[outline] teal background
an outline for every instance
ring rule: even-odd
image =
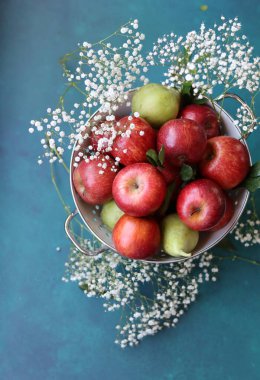
[[[0,190],[1,208],[0,230],[1,234],[0,289],[0,380],[7,380],[111,380],[191,380],[255,380],[260,379],[260,331],[259,327],[260,305],[259,295],[260,277],[259,267],[244,263],[226,261],[222,263],[218,282],[204,287],[197,303],[193,305],[175,329],[165,330],[154,337],[146,338],[137,348],[122,350],[113,343],[118,314],[104,313],[100,300],[87,299],[75,284],[65,284],[61,282],[69,245],[64,234],[63,225],[65,214],[52,187],[48,165],[39,167],[36,162],[40,147],[37,138],[28,134],[29,120],[36,119],[44,114],[47,107],[55,104],[63,88],[61,72],[57,62],[64,53],[74,48],[77,42],[85,40],[96,41],[106,36],[130,18],[138,18],[149,45],[157,36],[170,31],[183,34],[200,25],[204,19],[208,26],[217,21],[222,14],[228,17],[238,16],[244,26],[244,30],[259,55],[259,2],[255,0],[249,2],[232,0],[205,1],[149,0],[114,1],[54,0],[38,1],[22,0],[2,0],[0,4],[0,25],[1,51],[0,70],[1,186]],[[260,140],[258,132],[248,141],[255,160],[260,157],[257,150]],[[259,249],[255,247],[241,250],[240,254],[259,258]],[[61,186],[72,206],[68,184],[63,181]],[[202,12],[198,7],[204,3],[208,5],[208,11]],[[62,246],[61,253],[56,253],[56,246]]]

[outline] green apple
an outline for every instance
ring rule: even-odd
[[[177,256],[190,257],[192,251],[196,246],[199,239],[199,235],[198,231],[192,230],[188,227],[182,222],[177,214],[171,214],[162,219],[162,246],[165,252],[172,256]]]
[[[115,225],[120,218],[124,213],[117,205],[113,199],[104,204],[102,207],[101,214],[100,214],[102,222],[112,231]]]
[[[180,101],[181,97],[179,92],[175,89],[170,89],[160,84],[152,83],[144,86],[137,90],[134,94],[132,100],[132,112],[138,112],[141,118],[143,118],[155,128],[157,129],[169,120],[176,118],[178,114],[180,106]]]

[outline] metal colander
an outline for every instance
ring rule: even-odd
[[[76,208],[74,212],[69,215],[65,223],[65,231],[72,242],[79,251],[88,256],[94,256],[107,250],[112,250],[116,252],[112,239],[112,234],[102,223],[100,216],[101,209],[84,202],[77,193],[74,187],[72,180],[74,167],[73,165],[75,156],[79,153],[74,150],[78,143],[76,142],[72,152],[70,166],[70,184],[72,194]],[[196,257],[202,253],[208,250],[220,242],[234,227],[241,215],[246,205],[250,193],[244,188],[238,188],[229,192],[235,204],[235,212],[230,222],[221,229],[215,232],[200,232],[200,236],[198,244],[192,253],[192,257]],[[89,250],[81,246],[74,236],[70,228],[70,224],[72,220],[78,213],[83,222],[89,230],[101,243],[102,247],[94,251]],[[221,110],[221,124],[222,134],[231,136],[238,139],[244,144],[248,151],[251,164],[251,159],[249,150],[245,140],[241,139],[241,134],[239,129],[235,124],[231,116],[215,102],[214,106],[219,113]],[[186,258],[172,257],[162,251],[156,255],[141,261],[156,263],[169,263],[187,260]],[[241,98],[234,94],[227,93],[219,98],[218,101],[224,98],[231,98],[237,100],[248,112],[252,119],[252,125],[248,128],[253,128],[255,117],[251,109]],[[119,117],[127,115],[131,113],[130,107],[125,104],[121,104],[116,113]],[[134,92],[129,93],[130,100]],[[83,143],[82,150],[86,148]]]

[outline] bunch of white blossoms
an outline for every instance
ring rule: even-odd
[[[168,69],[165,73],[166,79],[163,83],[167,86],[181,88],[185,82],[190,82],[194,95],[202,99],[203,95],[210,96],[215,88],[222,94],[235,87],[239,89],[246,89],[252,94],[258,91],[259,83],[259,57],[253,57],[253,47],[250,46],[246,36],[240,34],[241,25],[236,17],[234,20],[226,20],[222,17],[223,24],[219,25],[215,24],[213,28],[207,29],[202,22],[199,32],[193,31],[189,32],[185,38],[177,36],[173,33],[164,36],[157,41],[147,58],[151,65],[155,65],[159,64],[164,66]]]
[[[255,209],[254,208],[252,209],[248,209],[241,220],[238,223],[233,231],[234,238],[241,243],[246,247],[247,247],[260,244],[260,221],[257,214]]]
[[[182,263],[162,264],[150,264],[138,261],[128,260],[110,251],[91,258],[86,257],[74,248],[71,248],[71,253],[63,281],[76,281],[84,292],[87,297],[102,297],[105,301],[103,305],[107,311],[121,310],[120,324],[116,326],[118,333],[115,342],[122,347],[137,345],[144,337],[155,334],[166,327],[174,327],[191,303],[195,302],[199,289],[199,285],[206,281],[216,281],[216,275],[218,268],[212,264],[213,255],[208,252],[193,260],[188,260]],[[93,242],[85,241],[80,242],[87,245],[89,249],[93,249]]]
[[[248,110],[243,106],[242,106],[238,108],[236,112],[236,119],[234,122],[240,129],[241,130],[241,134],[246,138],[248,134],[252,133],[253,131],[257,129],[258,125],[258,121],[257,119],[253,120],[252,119],[251,115],[248,114]],[[256,123],[255,124],[254,128],[252,128],[252,123]]]
[[[164,264],[150,263],[134,260],[129,260],[109,250],[102,254],[89,258],[82,254],[72,245],[69,260],[65,265],[66,269],[63,282],[76,281],[87,297],[99,297],[105,300],[103,304],[106,311],[113,311],[117,310],[121,312],[120,324],[116,325],[117,335],[115,342],[123,348],[136,345],[146,336],[155,334],[164,328],[175,327],[180,318],[188,308],[196,299],[199,292],[199,288],[202,283],[211,281],[216,282],[218,269],[216,263],[219,255],[213,256],[211,252],[206,252],[194,259],[178,263]],[[233,230],[234,239],[247,247],[260,244],[260,221],[256,211],[253,198],[252,205],[248,207],[243,217]],[[93,251],[100,246],[95,237],[91,240],[78,237],[81,245]],[[240,259],[247,262],[256,263],[248,258],[235,255],[226,257],[230,259]],[[225,256],[220,256],[220,259],[225,259]]]
[[[163,74],[167,77],[162,83],[169,87],[175,87],[185,92],[185,88],[192,89],[192,94],[199,99],[206,96],[212,99],[215,88],[220,95],[235,87],[239,89],[247,89],[252,96],[252,104],[259,87],[259,57],[253,57],[253,49],[250,45],[246,36],[240,33],[241,25],[236,18],[232,20],[226,20],[222,16],[222,23],[208,29],[202,23],[199,32],[193,31],[188,33],[186,37],[178,36],[173,33],[161,37],[154,45],[152,51],[142,56],[144,34],[138,31],[138,21],[129,22],[118,30],[106,38],[94,44],[84,42],[74,51],[65,55],[60,61],[66,81],[66,89],[60,98],[58,107],[54,109],[48,108],[46,117],[39,120],[32,120],[29,132],[37,131],[43,134],[41,141],[44,152],[37,160],[40,165],[46,157],[50,163],[57,161],[63,164],[63,155],[66,149],[71,150],[76,140],[80,145],[83,140],[89,137],[86,127],[90,126],[89,119],[96,109],[100,108],[100,112],[105,116],[105,122],[100,123],[100,114],[95,116],[92,121],[92,128],[97,128],[99,132],[103,128],[105,133],[112,128],[111,123],[114,119],[118,106],[122,102],[129,102],[126,93],[137,86],[148,83],[146,75],[150,67],[162,67],[167,70]],[[239,109],[237,123],[246,133],[249,119],[245,109]],[[65,102],[68,93],[74,91],[80,99],[68,112]],[[68,68],[75,60],[77,64]]]
[[[66,89],[60,98],[58,107],[54,109],[48,108],[46,117],[39,120],[31,120],[30,134],[36,131],[43,133],[41,143],[45,153],[38,157],[38,163],[42,165],[44,157],[48,159],[51,164],[57,160],[62,164],[65,149],[71,150],[76,140],[82,144],[82,135],[88,125],[88,120],[96,109],[100,107],[100,113],[106,114],[106,122],[111,122],[120,103],[127,101],[126,92],[139,85],[145,84],[149,81],[144,75],[147,71],[146,61],[141,54],[145,34],[138,32],[138,21],[129,22],[113,34],[93,45],[87,42],[80,43],[75,52],[66,54],[60,61],[63,69],[63,74],[66,79]],[[75,103],[69,112],[65,107],[65,98],[71,91],[75,91],[75,96],[80,97],[81,101]],[[78,60],[76,67],[70,69],[66,66],[74,59]],[[99,116],[97,115],[95,121],[99,124]],[[112,39],[117,46],[111,44]],[[89,137],[84,132],[84,138]]]

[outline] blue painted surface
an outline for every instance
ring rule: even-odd
[[[259,278],[259,268],[243,263],[223,262],[219,281],[204,288],[199,300],[182,319],[177,328],[164,331],[156,336],[145,339],[139,347],[123,351],[113,343],[117,314],[104,314],[100,300],[87,300],[75,285],[61,283],[69,245],[64,235],[63,227],[64,213],[52,188],[48,166],[38,167],[35,161],[39,151],[39,146],[35,138],[27,134],[29,119],[42,116],[48,106],[54,104],[62,89],[62,80],[57,62],[60,56],[74,47],[77,42],[87,39],[95,41],[108,34],[131,17],[138,18],[148,38],[148,43],[161,34],[172,30],[177,33],[186,33],[204,20],[210,25],[223,14],[228,17],[239,16],[247,34],[259,53],[259,1],[253,0],[249,3],[234,0],[204,1],[209,7],[207,12],[200,12],[201,1],[154,0],[110,1],[56,0],[52,1],[8,0],[0,3],[1,55],[0,65],[1,191],[1,212],[0,229],[1,233],[0,298],[0,380],[50,380],[83,380],[116,379],[155,380],[220,380],[260,379]],[[255,160],[257,156],[256,148],[260,141],[259,134],[250,139],[250,146]],[[240,251],[245,255],[257,255],[257,248]],[[69,186],[63,183],[63,188],[69,199]],[[62,246],[62,253],[55,253],[56,245]]]

